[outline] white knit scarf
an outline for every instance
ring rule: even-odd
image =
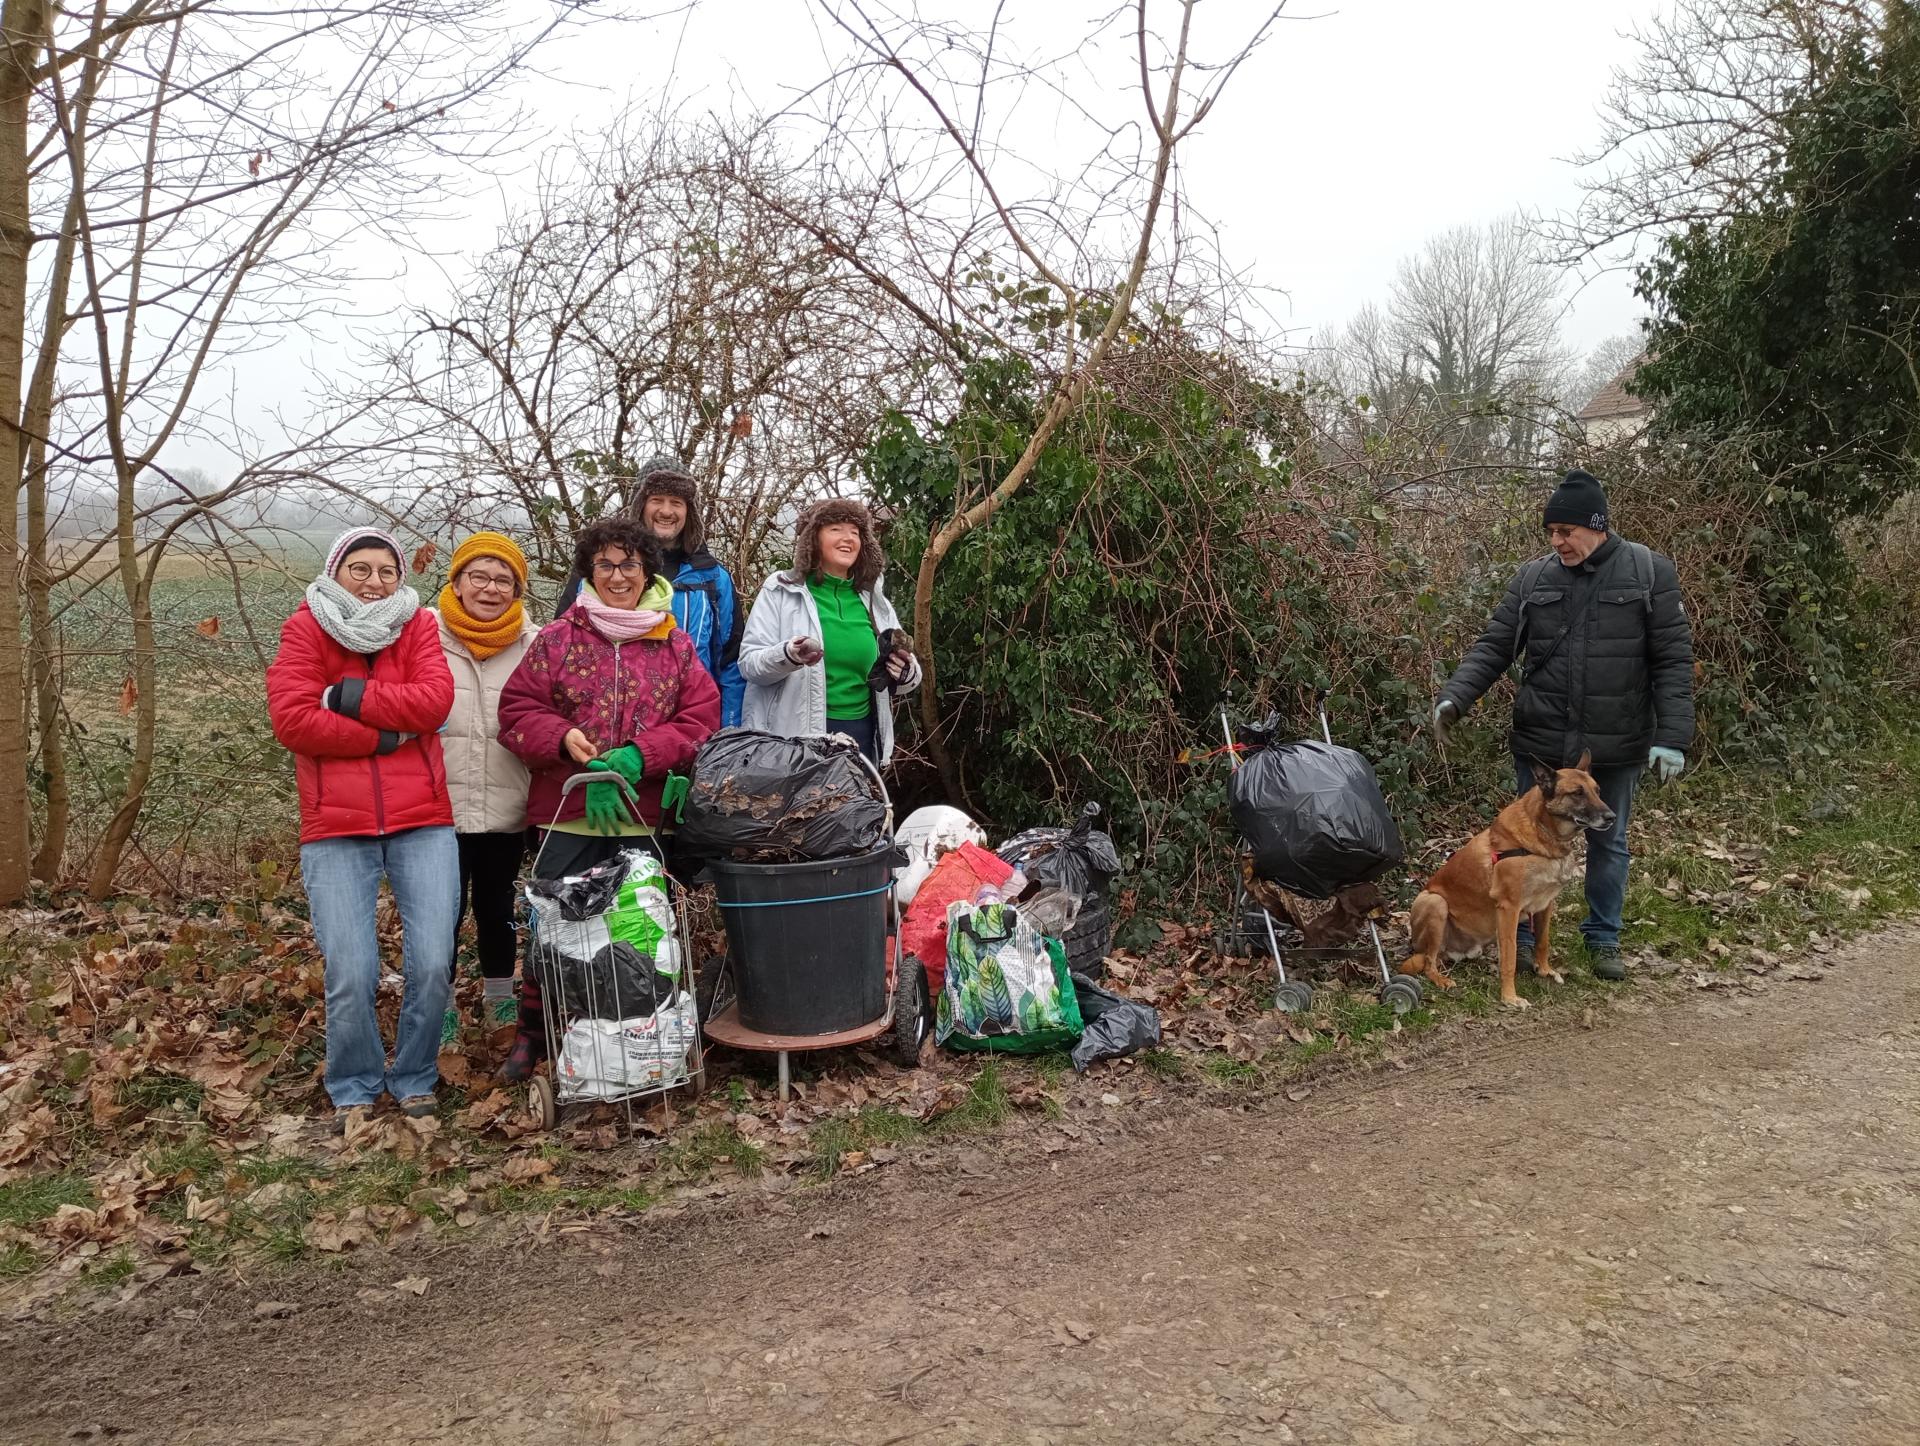
[[[420,605],[417,592],[410,587],[400,587],[390,596],[371,603],[361,602],[331,577],[317,577],[307,588],[305,598],[317,622],[328,635],[351,651],[365,655],[377,653],[395,642]]]

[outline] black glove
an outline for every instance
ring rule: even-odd
[[[322,706],[328,710],[357,721],[364,692],[365,679],[350,678],[336,682],[323,691],[321,698]]]
[[[912,639],[899,628],[891,628],[879,633],[879,656],[868,676],[869,688],[876,694],[893,692],[900,684],[900,680],[895,678],[889,668],[890,661],[899,656],[911,657],[913,650]]]

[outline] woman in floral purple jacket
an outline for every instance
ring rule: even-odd
[[[721,696],[689,637],[674,624],[671,583],[661,574],[657,545],[639,523],[617,516],[588,525],[575,544],[575,568],[586,581],[572,606],[535,638],[500,694],[498,741],[530,768],[528,820],[538,830],[536,875],[550,879],[580,872],[652,837],[661,824],[661,793],[669,770],[686,770],[700,747],[720,724]],[[536,971],[523,971],[518,1037],[502,1077],[515,1082],[529,1075],[544,1046]],[[562,781],[585,768],[607,773],[609,780],[561,797]],[[630,807],[615,774],[634,789]]]

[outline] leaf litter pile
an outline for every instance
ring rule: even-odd
[[[0,1290],[23,1310],[83,1279],[128,1299],[168,1274],[290,1261],[487,1228],[577,1231],[593,1220],[678,1213],[704,1197],[781,1192],[900,1163],[936,1168],[941,1139],[1027,1117],[1050,1152],[1115,1128],[1122,1107],[1154,1106],[1176,1097],[1283,1090],[1297,1100],[1324,1059],[1376,1057],[1441,1014],[1492,1012],[1491,984],[1469,965],[1458,994],[1399,1020],[1375,999],[1370,947],[1309,964],[1316,1002],[1306,1017],[1275,1012],[1270,959],[1215,957],[1210,927],[1162,924],[1151,947],[1110,956],[1106,985],[1161,1012],[1163,1045],[1075,1077],[1064,1053],[1025,1060],[944,1054],[928,1043],[919,1069],[905,1071],[864,1050],[795,1057],[794,1099],[778,1102],[770,1057],[710,1052],[706,1094],[649,1100],[629,1132],[622,1106],[577,1107],[555,1131],[541,1131],[520,1094],[491,1083],[512,1033],[479,1028],[479,981],[463,965],[457,995],[464,1030],[443,1055],[440,1116],[411,1122],[387,1106],[342,1138],[329,1135],[321,1074],[324,1046],[322,965],[303,914],[286,906],[286,884],[264,872],[258,888],[218,910],[184,914],[128,904],[0,915]],[[1699,987],[1765,988],[1766,978],[1819,979],[1820,969],[1794,962],[1900,903],[1883,866],[1874,890],[1808,853],[1729,839],[1722,820],[1647,858],[1635,893],[1642,909],[1662,900],[1710,929],[1680,964],[1646,955],[1647,972]],[[390,1039],[400,983],[391,972],[381,988],[381,1018]],[[382,939],[390,972],[399,959],[397,926],[383,904]],[[1562,997],[1579,1007],[1595,995],[1573,985]],[[412,1276],[376,1294],[427,1288]],[[1628,918],[1650,934],[1658,920]]]

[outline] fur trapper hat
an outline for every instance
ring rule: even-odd
[[[861,548],[849,580],[859,592],[871,590],[885,569],[885,556],[880,547],[872,514],[865,505],[854,499],[832,498],[813,504],[800,515],[795,530],[794,555],[795,570],[803,579],[820,572],[818,534],[821,527],[837,524],[852,524],[858,526]]]
[[[662,453],[649,458],[639,470],[640,486],[628,510],[630,516],[643,523],[645,502],[653,495],[677,497],[687,505],[687,517],[677,544],[682,552],[689,554],[702,551],[705,541],[704,519],[701,510],[697,480],[674,455]]]

